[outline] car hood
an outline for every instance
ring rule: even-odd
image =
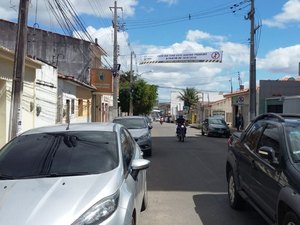
[[[227,127],[221,124],[210,124],[209,126],[213,128],[217,128],[228,129]]]
[[[117,171],[121,168],[117,168],[109,172],[103,174],[79,176],[52,178],[25,179],[19,180],[1,180],[0,201],[0,224],[11,225],[21,224],[24,225],[52,225],[71,224],[89,208],[104,197],[108,196],[116,192],[121,184],[120,171]]]
[[[128,129],[131,134],[134,138],[138,138],[142,136],[147,134],[149,132],[147,128],[142,128],[144,129]]]

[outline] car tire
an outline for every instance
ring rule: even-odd
[[[233,171],[231,170],[228,175],[228,195],[229,203],[231,207],[231,208],[236,209],[242,209],[244,204],[244,199],[241,197],[236,188],[236,182],[233,173]]]
[[[300,225],[300,220],[297,215],[293,212],[289,211],[291,212],[287,212],[284,217],[283,222],[281,225]]]

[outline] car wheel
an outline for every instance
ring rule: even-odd
[[[229,172],[228,179],[228,195],[230,206],[234,209],[241,209],[244,204],[244,201],[237,191],[236,186],[236,184],[232,170]]]
[[[282,225],[300,225],[300,221],[297,215],[293,212],[288,212],[284,215],[286,216],[284,217]]]

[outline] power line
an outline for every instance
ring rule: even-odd
[[[176,17],[170,17],[154,19],[132,20],[128,19],[126,25],[126,29],[128,30],[139,29],[155,27],[163,26],[173,24],[187,21],[203,19],[213,17],[234,13],[236,14],[237,12],[242,11],[250,5],[248,0],[245,0],[235,4],[231,3],[224,4],[207,9],[206,10],[198,11],[184,15]]]

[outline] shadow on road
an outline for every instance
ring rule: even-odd
[[[223,225],[241,225],[241,224],[245,225],[245,221],[250,221],[249,224],[267,224],[262,218],[252,207],[248,205],[242,210],[234,210],[229,206],[227,193],[202,193],[204,194],[194,195],[193,198],[195,205],[195,210],[199,216],[201,220],[204,225],[214,225],[218,224]]]
[[[224,149],[217,146],[223,145],[226,146],[226,139],[217,138],[211,143],[206,145],[202,143],[206,141],[207,137],[187,137],[185,142],[178,142],[177,138],[174,136],[172,137],[153,137],[153,143],[152,156],[147,158],[152,162],[147,172],[148,186],[148,190],[165,191],[214,191],[221,192],[226,190],[227,185],[225,177],[225,166],[226,156],[224,153]]]

